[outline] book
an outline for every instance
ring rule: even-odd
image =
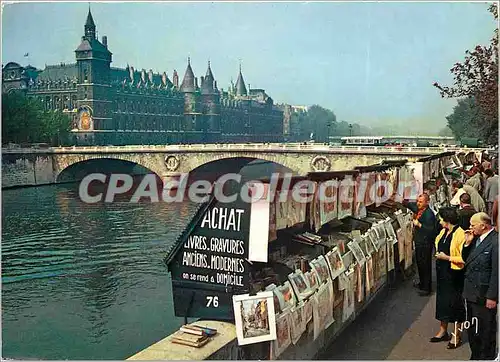
[[[202,330],[205,334],[209,336],[213,336],[213,335],[217,334],[217,330],[215,329],[204,326],[200,326],[195,324],[190,326],[191,327],[198,328]]]
[[[182,340],[190,342],[197,343],[202,341],[208,338],[206,335],[200,336],[194,335],[192,334],[179,331],[178,330],[175,334],[174,332],[173,338],[175,338],[179,340]]]
[[[200,342],[192,342],[180,339],[178,339],[174,337],[173,339],[172,337],[172,343],[174,343],[189,346],[197,348],[199,348],[203,346],[209,342],[209,339],[207,338]]]
[[[183,326],[178,330],[188,334],[196,335],[201,336],[205,335],[205,334],[202,329],[189,328],[187,326]]]

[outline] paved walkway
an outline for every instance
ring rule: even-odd
[[[470,354],[466,333],[463,334],[464,343],[458,348],[454,350],[446,350],[447,342],[435,343],[430,343],[429,339],[438,331],[439,325],[434,316],[435,310],[435,293],[427,297],[420,297],[413,287],[411,277],[394,289],[383,293],[342,333],[319,359],[326,360],[463,360],[469,360]],[[452,332],[451,324],[448,332]]]

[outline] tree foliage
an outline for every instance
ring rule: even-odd
[[[489,45],[485,46],[479,45],[475,47],[473,51],[467,50],[464,63],[456,63],[450,70],[454,77],[454,82],[453,86],[443,86],[434,82],[434,86],[439,89],[442,97],[451,98],[467,98],[466,102],[468,102],[476,107],[478,116],[473,118],[474,122],[467,126],[474,131],[475,137],[479,137],[489,143],[498,143],[498,29],[495,29],[494,35]],[[448,124],[457,137],[466,136],[463,134],[457,134],[455,130],[462,130],[468,129],[466,125],[461,126]],[[498,13],[497,3],[490,5],[489,10],[497,21]],[[457,120],[457,116],[451,118]],[[472,97],[475,101],[470,101]]]
[[[368,130],[355,123],[349,123],[345,121],[337,121],[336,116],[333,112],[318,105],[314,105],[309,108],[307,112],[300,113],[302,112],[293,113],[291,117],[291,126],[292,139],[295,141],[305,141],[310,140],[311,133],[314,136],[311,138],[317,142],[327,142],[330,137],[340,137],[344,136],[368,134]]]
[[[295,140],[305,141],[310,139],[310,135],[313,134],[313,140],[320,142],[327,142],[329,133],[331,130],[332,124],[335,123],[336,117],[333,112],[318,105],[314,105],[309,108],[307,112],[303,112],[293,113],[291,119],[291,127]]]
[[[474,98],[469,96],[468,98],[463,98],[458,100],[457,104],[454,108],[452,114],[446,117],[448,122],[448,126],[456,137],[459,139],[463,137],[467,137],[478,138],[478,132],[474,125],[480,124],[482,120],[478,107]]]
[[[59,111],[45,111],[41,102],[36,98],[32,97],[28,97],[19,92],[2,93],[2,143],[36,143],[41,142],[53,145],[58,145],[67,138],[70,128],[70,117]]]

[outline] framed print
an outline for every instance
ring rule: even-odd
[[[347,246],[348,246],[349,250],[353,253],[354,257],[359,265],[362,266],[364,265],[365,261],[366,261],[365,256],[361,248],[357,242],[353,241],[349,242]]]
[[[276,324],[276,330],[277,338],[271,342],[271,355],[273,360],[277,358],[291,343],[291,335],[290,310],[277,317]]]
[[[368,234],[363,234],[362,237],[365,254],[368,256],[372,255],[375,251],[372,241],[370,239]]]
[[[355,306],[355,273],[354,269],[349,269],[345,274],[347,281],[347,283],[344,294],[343,309],[343,315],[342,319],[344,322],[349,319],[354,312]]]
[[[311,267],[316,273],[320,282],[320,283],[324,283],[328,281],[330,279],[330,275],[327,261],[323,255],[320,255],[320,256],[310,262]]]
[[[297,343],[304,332],[306,328],[305,312],[304,303],[302,302],[294,308],[292,308],[290,316],[291,320],[291,337],[293,345]]]
[[[320,199],[320,214],[321,224],[325,224],[332,220],[337,218],[338,214],[337,207],[337,200],[338,186],[337,182],[324,182],[319,185],[320,195],[324,196],[322,201]]]
[[[345,177],[340,183],[338,191],[338,213],[337,217],[339,220],[349,216],[353,215],[354,199],[354,181],[351,175]]]
[[[333,280],[339,276],[339,275],[345,271],[345,267],[340,253],[338,248],[334,247],[333,249],[326,254],[326,260],[328,264],[331,274],[331,279]]]
[[[346,269],[347,270],[351,268],[351,264],[355,263],[354,262],[354,257],[352,251],[347,251],[342,257],[343,262]]]
[[[248,294],[233,296],[233,304],[235,319],[236,332],[239,345],[245,345],[249,344],[275,340],[277,336],[276,331],[276,325],[273,295],[272,291],[268,291],[258,293],[252,296]]]
[[[378,239],[378,235],[375,230],[375,228],[371,227],[367,232],[368,237],[373,246],[373,248],[376,250],[374,251],[378,251],[379,247]]]
[[[297,271],[288,275],[288,278],[294,290],[299,301],[303,300],[312,294],[306,279],[302,271],[298,270]]]
[[[387,252],[386,243],[384,243],[379,249],[378,254],[378,258],[377,260],[378,264],[377,269],[379,273],[377,280],[381,277],[385,276],[387,273]]]
[[[314,339],[317,339],[321,332],[330,326],[334,322],[333,313],[332,297],[331,294],[332,288],[330,288],[332,282],[330,280],[327,284],[322,284],[320,288],[316,294],[312,298],[315,304],[315,308],[313,308],[314,335]]]
[[[296,298],[293,291],[292,287],[289,281],[287,281],[283,284],[273,289],[273,292],[278,299],[281,312],[283,312],[294,307],[296,303]]]
[[[309,286],[309,289],[312,291],[310,292],[314,292],[319,288],[320,284],[319,278],[317,275],[316,271],[313,269],[311,271],[304,273],[305,278]]]
[[[281,305],[280,307],[280,302],[276,293],[275,292],[275,291],[277,287],[274,283],[272,284],[271,284],[266,287],[265,286],[265,291],[271,291],[273,292],[273,296],[274,306],[276,314],[278,314],[282,312]]]
[[[393,228],[391,220],[386,220],[385,224],[384,224],[387,236],[394,243],[395,240],[397,243],[397,237]]]

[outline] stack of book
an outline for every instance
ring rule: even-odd
[[[217,330],[212,328],[195,325],[183,325],[173,336],[172,341],[173,343],[185,345],[194,347],[199,348],[205,345],[210,341],[210,337],[214,336],[217,332]]]

